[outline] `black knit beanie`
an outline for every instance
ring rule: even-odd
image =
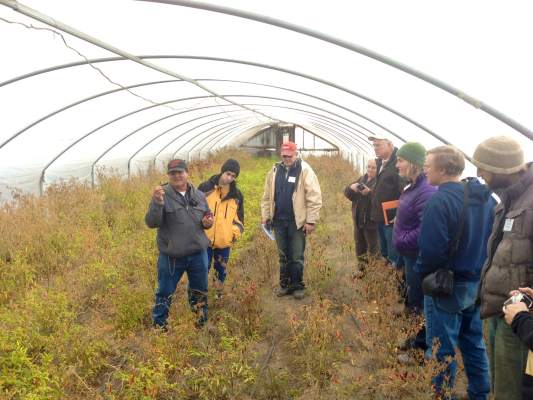
[[[233,159],[227,159],[229,160],[225,161],[221,168],[221,173],[228,171],[235,173],[237,177],[238,176],[240,172],[240,166],[238,161]]]

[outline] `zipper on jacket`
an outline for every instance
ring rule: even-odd
[[[215,206],[213,215],[214,219],[213,230],[213,239],[211,245],[212,247],[214,244],[216,239],[216,235],[217,217],[217,211],[219,203],[219,199],[215,202]]]

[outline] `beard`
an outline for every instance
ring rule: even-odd
[[[494,174],[492,177],[491,181],[488,185],[490,189],[494,191],[499,190],[505,189],[507,188],[516,182],[516,180],[517,174],[508,175],[504,175]]]

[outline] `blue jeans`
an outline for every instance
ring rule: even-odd
[[[210,270],[213,259],[214,259],[214,267],[217,280],[223,283],[225,281],[227,274],[227,264],[229,259],[230,251],[230,247],[225,248],[221,249],[208,247],[207,251],[208,261],[208,269]]]
[[[405,270],[405,275],[407,290],[407,297],[406,306],[413,311],[418,314],[423,312],[424,304],[424,295],[422,290],[421,279],[418,273],[414,271],[414,267],[417,259],[404,256],[400,256],[401,262],[404,266]]]
[[[424,295],[422,290],[421,279],[418,273],[414,270],[414,266],[416,263],[416,258],[412,258],[400,255],[401,264],[403,264],[405,269],[405,275],[407,296],[406,307],[417,315],[422,315],[424,308]],[[414,339],[414,344],[416,348],[425,349],[427,348],[426,341],[426,329],[424,324],[418,330]]]
[[[433,384],[437,394],[441,394],[445,386],[451,389],[454,385],[457,365],[455,358],[455,347],[460,348],[468,381],[467,392],[470,400],[488,399],[490,388],[489,370],[488,359],[483,339],[483,333],[482,324],[479,313],[479,308],[475,304],[478,282],[454,282],[454,291],[452,295],[444,297],[424,297],[424,311],[426,319],[427,341],[428,349],[425,356],[429,359],[432,355],[433,340],[438,338],[440,345],[436,353],[437,360],[445,365],[445,370],[433,378]]]
[[[155,296],[155,303],[152,314],[154,325],[166,328],[168,315],[174,293],[179,282],[184,272],[186,272],[189,281],[188,288],[188,299],[191,310],[199,315],[198,323],[201,325],[207,321],[208,315],[207,295],[208,286],[207,252],[204,250],[188,256],[176,258],[160,253],[157,264],[158,274],[158,285]]]
[[[392,241],[393,231],[393,224],[386,225],[383,223],[378,223],[378,232],[380,241],[381,255],[385,258],[389,260],[389,262],[395,266],[399,266],[399,256],[394,246]]]
[[[280,264],[280,286],[283,288],[288,288],[292,291],[304,289],[305,285],[303,281],[305,243],[306,239],[302,229],[298,230],[294,221],[274,220],[273,224],[278,251]]]

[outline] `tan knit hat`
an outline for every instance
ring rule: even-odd
[[[520,144],[510,137],[502,136],[498,136],[489,138],[478,145],[474,153],[472,160],[473,164],[479,168],[492,173],[504,175],[514,174],[524,168],[525,164],[524,159],[524,154]]]

